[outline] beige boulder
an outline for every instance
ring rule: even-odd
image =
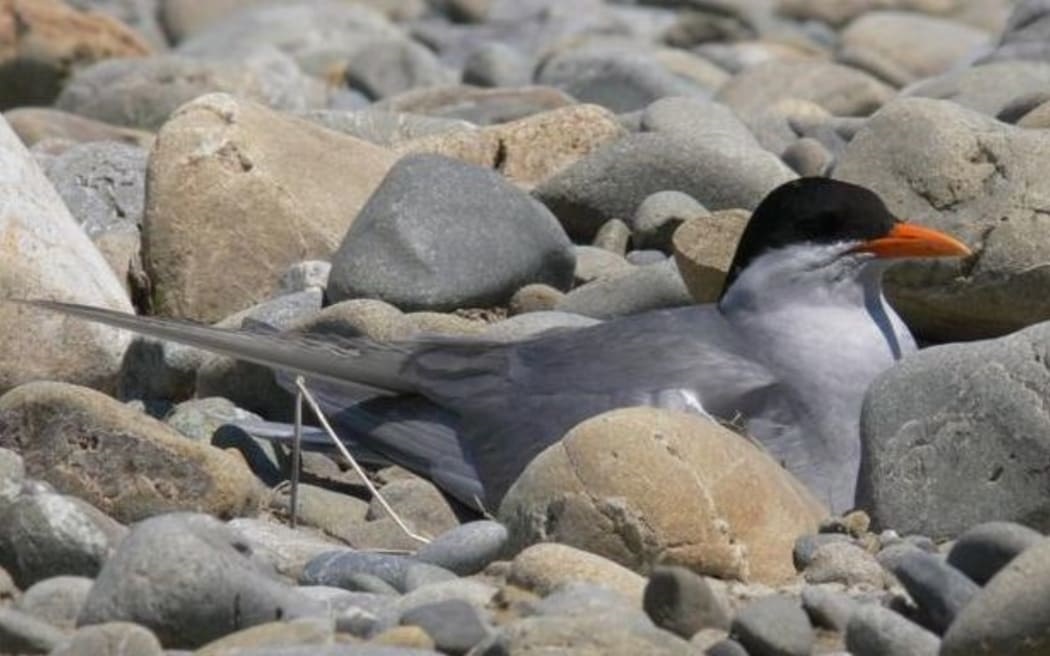
[[[0,197],[4,198],[0,211],[0,299],[56,299],[130,312],[131,306],[124,289],[96,247],[72,217],[65,204],[6,121],[0,120]],[[101,389],[113,386],[129,338],[127,333],[0,300],[0,393],[27,381],[55,378]]]
[[[795,577],[791,551],[797,536],[813,532],[827,511],[787,472],[755,444],[717,424],[695,415],[646,407],[620,409],[586,420],[534,459],[507,493],[498,512],[517,548],[539,542],[559,542],[601,555],[644,574],[657,564],[679,565],[719,578],[776,583]]]
[[[672,240],[675,263],[693,299],[699,303],[716,302],[719,298],[739,240],[751,214],[745,210],[732,209],[720,211],[684,222],[674,233]]]
[[[619,593],[640,605],[647,579],[607,558],[568,545],[553,543],[539,543],[526,548],[513,559],[508,577],[508,582],[544,597],[562,585],[573,582],[583,582],[601,585]]]
[[[85,500],[117,520],[128,523],[168,511],[199,511],[226,518],[253,512],[261,501],[261,489],[253,474],[238,456],[185,438],[169,427],[97,391],[63,383],[43,382],[25,384],[0,397],[0,446],[21,453],[28,475],[48,482],[59,491]]]
[[[396,159],[388,150],[224,94],[208,94],[180,108],[158,133],[147,176],[149,193],[143,230],[146,267],[154,285],[157,313],[213,322],[265,299],[276,290],[281,273],[297,261],[329,257],[339,244],[354,218]]]

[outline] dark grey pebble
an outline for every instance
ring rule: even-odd
[[[444,533],[419,549],[414,556],[417,560],[444,568],[461,576],[467,576],[483,570],[486,566],[500,557],[507,544],[508,536],[507,529],[500,523],[488,519],[463,524]]]
[[[456,574],[442,567],[425,563],[413,562],[406,569],[401,590],[406,593],[431,584],[458,579]]]
[[[752,656],[808,656],[812,651],[815,641],[815,635],[808,618],[797,601],[781,596],[770,596],[753,601],[739,612],[733,620],[730,631],[731,637],[741,643]]]
[[[958,613],[981,588],[960,571],[948,564],[939,556],[927,553],[916,548],[908,548],[890,560],[879,559],[907,590],[919,608],[925,624],[936,633],[943,634]]]
[[[850,618],[846,632],[846,646],[854,656],[936,656],[941,642],[937,636],[917,625],[891,610],[882,607],[876,604],[866,604],[859,607]]]
[[[410,608],[403,612],[399,624],[419,626],[433,639],[437,649],[448,654],[460,654],[465,653],[488,636],[493,631],[477,607],[462,600],[452,599]]]
[[[351,574],[343,579],[343,586],[346,590],[360,592],[388,595],[398,595],[399,591],[382,578],[363,572],[359,572]]]
[[[347,588],[346,582],[348,578],[358,574],[369,574],[386,582],[399,591],[404,591],[405,575],[408,569],[415,561],[399,555],[349,550],[322,553],[306,564],[298,582],[303,585],[320,585]]]
[[[732,639],[727,638],[716,643],[707,649],[705,653],[708,656],[749,656],[749,652],[738,642]]]
[[[730,620],[727,610],[702,577],[683,567],[662,566],[654,569],[647,583],[643,597],[643,606],[648,616],[658,626],[687,639],[703,628],[729,628]]]
[[[801,594],[802,607],[809,617],[814,626],[841,632],[845,630],[851,616],[858,606],[857,602],[847,594],[821,586],[811,586],[804,587]]]
[[[1014,558],[1027,548],[1044,540],[1044,536],[1039,532],[1020,524],[1009,522],[988,522],[971,528],[958,537],[947,556],[948,563],[965,574],[979,585],[983,585]]]

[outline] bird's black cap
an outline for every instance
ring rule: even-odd
[[[900,221],[890,213],[880,198],[872,191],[860,186],[827,178],[809,177],[794,180],[777,187],[764,198],[752,215],[740,239],[722,291],[723,295],[744,269],[755,259],[769,250],[802,243],[827,244],[846,241],[866,241],[886,236]]]

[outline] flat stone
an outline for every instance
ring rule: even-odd
[[[598,278],[571,291],[555,305],[556,311],[572,313],[603,320],[662,308],[686,306],[693,302],[677,269],[671,261],[665,261],[650,266],[638,267],[634,266],[621,274]]]
[[[507,545],[508,537],[507,529],[500,523],[488,519],[465,523],[442,533],[429,543],[420,548],[414,555],[417,560],[442,567],[462,576],[467,576],[481,571],[492,562],[501,557]]]
[[[573,582],[588,582],[604,585],[637,602],[642,600],[646,579],[610,560],[567,545],[552,543],[540,543],[528,547],[514,558],[508,581],[542,595],[548,594],[564,583]]]
[[[808,618],[797,602],[782,596],[770,596],[752,602],[738,612],[731,625],[730,634],[736,640],[753,656],[808,656],[814,647],[815,636]]]
[[[211,642],[194,651],[194,656],[223,656],[230,653],[251,652],[257,648],[276,649],[284,647],[328,646],[336,642],[335,628],[333,619],[325,617],[308,617],[285,621],[277,621],[260,624],[236,631]]]

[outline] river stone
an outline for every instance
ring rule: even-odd
[[[799,482],[747,440],[714,423],[694,415],[651,408],[631,408],[609,412],[584,421],[533,460],[504,498],[498,514],[517,546],[544,541],[559,541],[609,558],[645,574],[656,564],[680,565],[715,577],[768,582],[784,581],[795,576],[791,550],[798,535],[815,531],[816,523],[827,513]],[[653,495],[651,486],[653,480],[661,480],[662,494]],[[728,467],[741,474],[737,477],[720,476]]]
[[[0,232],[7,236],[0,242],[0,288],[6,298],[52,298],[128,312],[132,309],[120,282],[102,256],[72,217],[59,196],[21,143],[4,121],[0,121],[0,193],[6,200],[0,213]],[[111,388],[129,339],[127,334],[100,325],[86,323],[51,312],[35,310],[9,303],[0,303],[0,393],[23,382],[41,379],[63,380],[100,388]]]
[[[862,604],[850,617],[846,630],[846,645],[854,656],[938,656],[940,643],[938,637],[893,611],[875,604]]]
[[[637,574],[606,558],[565,544],[549,543],[539,543],[527,547],[514,558],[508,578],[510,583],[544,596],[549,594],[561,586],[573,582],[584,582],[600,584],[640,604],[643,597],[646,580]]]
[[[32,615],[64,630],[72,630],[76,624],[76,619],[90,589],[94,582],[92,578],[77,576],[56,576],[39,581],[27,589],[14,605],[17,609]]]
[[[676,266],[693,300],[698,303],[716,302],[720,296],[740,238],[750,218],[750,213],[743,210],[722,210],[709,215],[685,221],[673,234],[671,241]]]
[[[182,107],[159,133],[148,171],[149,190],[144,229],[147,269],[153,282],[158,313],[213,322],[265,299],[275,290],[280,274],[291,264],[312,257],[329,257],[394,160],[386,150],[227,95],[212,93]],[[192,253],[223,253],[223,257],[196,257]]]
[[[834,177],[865,186],[878,193],[895,215],[946,231],[972,246],[976,254],[969,258],[942,258],[898,264],[885,277],[889,299],[915,333],[930,340],[943,341],[998,336],[1050,317],[1050,303],[1041,292],[1050,282],[1050,216],[1046,211],[1049,188],[1044,171],[1050,163],[1050,133],[1013,127],[945,101],[911,98],[890,103],[860,130],[844,152]]]
[[[261,491],[255,478],[239,458],[205,444],[189,441],[167,426],[96,391],[64,383],[42,382],[25,384],[0,397],[0,447],[17,447],[25,459],[27,473],[53,484],[57,490],[83,498],[117,520],[131,522],[162,512],[193,509],[221,516],[241,515],[257,508]]]
[[[1041,533],[1025,526],[1010,522],[994,521],[978,525],[969,529],[955,540],[947,556],[947,563],[964,573],[979,585],[983,585],[1005,566],[1028,548],[1041,542],[1045,538]]]
[[[1050,85],[1050,62],[1024,62],[1002,61],[956,70],[918,82],[903,91],[902,95],[946,100],[989,116],[997,116],[1014,101],[1036,90],[1045,89]]]
[[[34,107],[21,107],[4,112],[4,117],[23,143],[28,147],[45,140],[52,139],[81,143],[93,141],[114,141],[148,149],[153,144],[153,135],[146,131],[112,125],[67,112],[50,108]]]
[[[156,636],[148,628],[129,622],[109,622],[79,628],[69,637],[68,642],[58,649],[51,652],[49,656],[85,656],[89,654],[95,656],[164,656],[165,652]]]

